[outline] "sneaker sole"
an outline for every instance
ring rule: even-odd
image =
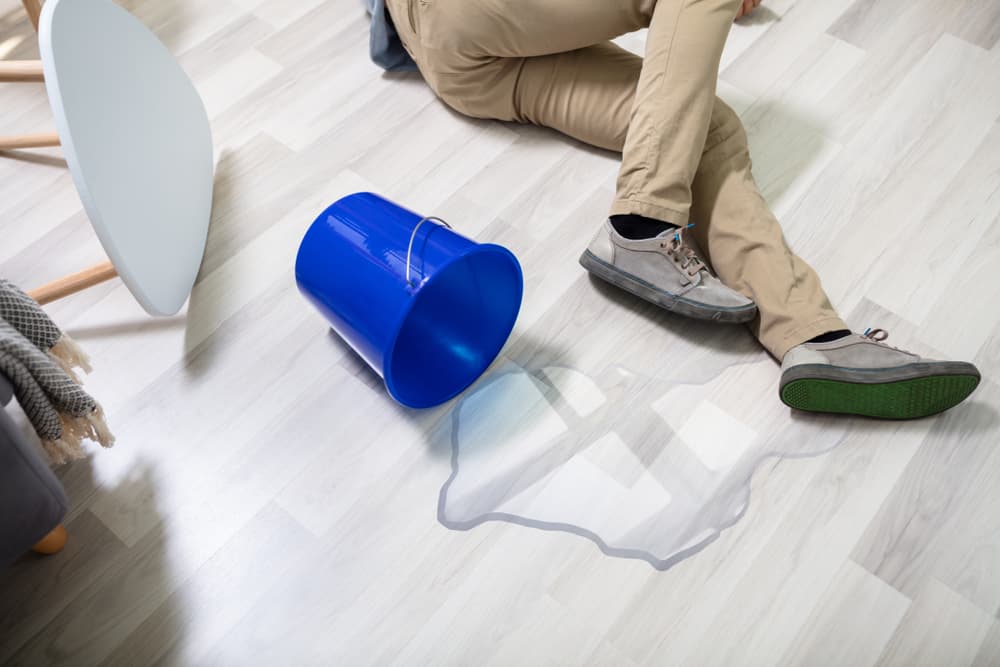
[[[743,323],[753,320],[757,313],[756,304],[740,307],[715,307],[689,300],[665,291],[635,276],[624,272],[605,262],[586,249],[578,261],[588,272],[632,294],[672,312],[695,319],[727,323]]]
[[[963,362],[931,362],[914,364],[890,369],[867,370],[805,364],[788,369],[782,376],[779,392],[782,402],[792,408],[812,412],[848,414],[885,419],[915,419],[939,413],[964,401],[977,388],[981,377],[974,365]]]

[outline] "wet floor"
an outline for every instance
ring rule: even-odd
[[[690,383],[656,379],[621,365],[610,365],[595,375],[562,365],[525,368],[507,361],[455,406],[446,427],[452,446],[452,475],[440,492],[438,518],[450,529],[467,530],[488,521],[504,521],[535,529],[565,531],[592,541],[608,556],[641,559],[662,570],[702,549],[741,518],[749,503],[751,476],[768,458],[814,456],[827,452],[844,439],[849,421],[839,418],[792,413],[777,400],[777,367],[771,359],[759,356],[755,360],[728,366],[722,357],[713,369],[702,367],[704,382]]]

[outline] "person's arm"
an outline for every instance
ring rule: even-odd
[[[743,0],[743,1],[737,13],[736,20],[751,13],[755,8],[761,4],[762,0]]]

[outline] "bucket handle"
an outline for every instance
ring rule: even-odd
[[[425,222],[432,221],[439,223],[450,229],[452,229],[448,223],[439,217],[433,216],[427,216],[418,221],[412,232],[410,237],[407,251],[405,279],[407,286],[416,287],[411,279],[411,263],[413,246],[415,241],[416,235],[419,229]]]

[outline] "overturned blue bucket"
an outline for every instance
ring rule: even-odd
[[[520,307],[523,291],[523,277],[519,263],[511,252],[498,245],[477,243],[450,229],[438,218],[425,218],[373,193],[356,193],[336,201],[313,222],[299,248],[295,266],[298,288],[326,318],[338,334],[383,378],[390,395],[400,403],[413,408],[431,407],[451,399],[473,383],[491,364],[512,332]]]

